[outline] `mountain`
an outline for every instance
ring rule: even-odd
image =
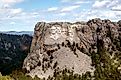
[[[35,29],[33,37],[25,34],[23,35],[16,35],[0,33],[0,78],[1,80],[5,79],[20,80],[121,80],[121,27],[121,20],[117,22],[113,22],[107,19],[106,20],[102,20],[98,18],[90,20],[87,22],[77,22],[73,23],[67,22],[53,22],[49,23],[43,22],[39,22],[35,25]],[[10,74],[6,76],[3,76],[7,74]]]
[[[32,37],[28,35],[15,35],[0,33],[0,72],[4,75],[9,74],[14,70],[18,68],[22,67],[23,62],[29,52],[30,47],[31,43]]]
[[[24,34],[28,35],[33,36],[33,31],[18,31],[20,32],[14,31],[1,31],[0,33],[8,34],[15,35],[23,35]]]
[[[23,65],[23,69],[25,69],[27,73],[26,74],[31,76],[32,77],[38,76],[38,77],[42,79],[43,78],[50,80],[82,80],[120,80],[121,78],[121,27],[121,21],[116,22],[112,22],[109,20],[102,20],[98,18],[90,20],[87,22],[82,22],[84,23],[78,22],[74,23],[64,22],[53,22],[49,23],[43,22],[39,22],[35,25],[34,34],[31,45],[30,52],[26,58],[25,59]],[[83,77],[81,79],[80,75],[81,76]]]

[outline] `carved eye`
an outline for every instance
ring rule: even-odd
[[[52,33],[53,36],[55,33]]]
[[[61,30],[57,31],[60,33],[61,33]]]
[[[51,32],[52,33],[56,33],[56,30],[52,29]]]

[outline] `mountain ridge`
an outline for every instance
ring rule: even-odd
[[[49,76],[53,77],[55,72],[60,72],[66,69],[66,70],[73,71],[75,75],[76,73],[80,75],[84,74],[89,71],[90,73],[95,74],[90,76],[98,76],[96,77],[94,78],[99,78],[100,72],[99,72],[99,76],[97,72],[100,67],[98,65],[104,65],[106,66],[105,63],[107,59],[107,58],[104,57],[104,55],[110,58],[108,59],[111,61],[112,61],[112,57],[114,58],[115,52],[120,53],[121,47],[120,49],[121,43],[121,36],[120,38],[121,30],[121,23],[120,21],[116,22],[112,22],[109,20],[102,20],[98,18],[96,18],[83,23],[78,22],[74,23],[64,22],[52,22],[48,23],[44,22],[38,22],[35,26],[34,30],[34,34],[31,47],[30,52],[24,61],[23,68],[27,70],[28,73],[26,73],[32,77],[37,76],[40,78],[46,78],[46,80]],[[120,60],[119,60],[117,64],[119,66],[117,67],[118,69],[121,62]],[[104,70],[106,69],[105,67]],[[96,60],[95,58],[96,56]],[[99,59],[99,63],[98,61]]]
[[[33,31],[0,31],[0,33],[8,34],[15,35],[28,35],[33,36]]]

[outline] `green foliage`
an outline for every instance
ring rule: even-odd
[[[114,54],[115,56],[113,57],[112,59],[110,53],[103,48],[98,50],[101,50],[97,52],[99,53],[92,53],[92,62],[95,67],[96,71],[95,69],[94,75],[95,76],[93,76],[95,80],[121,80],[121,75],[120,70],[118,70],[119,65],[120,67],[121,61],[119,61],[118,58],[119,60],[119,56],[117,56],[116,55],[117,54]],[[116,64],[115,61],[116,60],[118,60],[117,62]],[[121,57],[121,54],[120,55]],[[118,53],[119,54],[118,52],[117,55]]]
[[[9,76],[4,76],[0,75],[0,80],[14,80]]]
[[[56,72],[55,70],[54,75],[55,76],[51,77],[49,76],[47,80],[91,80],[91,76],[90,72],[88,72],[82,75],[82,76],[78,74],[74,74],[73,71],[72,71],[65,69],[62,71]]]
[[[14,35],[4,34],[0,33],[0,71],[3,75],[7,75],[11,73],[11,72],[17,68],[18,68],[22,67],[24,59],[26,58],[27,54],[29,51],[29,50],[31,43],[32,37],[27,35],[20,35],[22,36],[18,35]]]
[[[33,78],[25,74],[26,71],[19,69],[18,69],[14,71],[9,75],[14,79],[17,80],[43,80],[41,79],[36,76]]]

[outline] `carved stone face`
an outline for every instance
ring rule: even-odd
[[[76,37],[77,34],[75,28],[78,26],[76,25],[71,25],[67,27],[63,27],[59,25],[54,25],[50,28],[49,28],[48,32],[50,33],[45,35],[46,36],[45,40],[45,44],[49,44],[47,45],[52,44],[58,43],[57,44],[59,43],[60,44],[66,40],[68,39],[69,40],[72,42],[75,40],[76,40],[77,36]]]
[[[76,25],[71,25],[69,28],[69,32],[68,30],[70,40],[73,41],[75,34],[75,29]]]
[[[56,26],[52,26],[50,29],[50,38],[54,39],[55,40],[59,39],[59,38],[61,35],[61,27]]]

